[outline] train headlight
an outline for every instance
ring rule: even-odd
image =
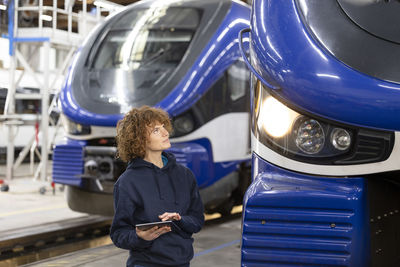
[[[253,131],[258,139],[274,150],[286,156],[295,158],[301,160],[312,161],[317,159],[320,161],[325,158],[330,159],[343,155],[349,152],[354,142],[353,134],[353,130],[344,128],[338,125],[334,125],[326,121],[296,112],[269,94],[267,90],[258,82],[254,94],[255,98],[253,118]]]
[[[88,135],[91,133],[91,129],[90,126],[77,123],[69,119],[64,115],[61,116],[63,126],[66,132],[72,135]]]
[[[269,96],[263,101],[262,108],[260,111],[259,119],[259,123],[268,134],[274,137],[281,137],[288,133],[294,118],[299,114],[294,112],[293,112],[284,105],[271,96]]]
[[[349,148],[351,143],[351,137],[349,132],[343,129],[339,128],[336,128],[332,130],[331,137],[331,142],[334,147],[339,150],[345,150]]]
[[[314,116],[315,115],[303,114],[299,111],[295,111],[271,95],[268,88],[264,87],[260,81],[254,80],[252,84],[253,88],[252,95],[253,99],[252,108],[252,131],[256,139],[261,143],[277,153],[297,161],[305,162],[322,165],[340,165],[359,164],[383,161],[388,158],[393,148],[394,142],[394,132],[369,129],[347,125]]]
[[[195,123],[193,117],[190,113],[185,113],[183,114],[178,116],[174,118],[172,123],[173,127],[173,132],[170,137],[177,137],[185,135],[193,131],[195,127]]]
[[[185,116],[177,117],[174,122],[174,126],[176,130],[182,133],[188,133],[192,131],[194,127],[194,123],[190,116]]]
[[[320,123],[316,120],[308,118],[304,116],[300,116],[296,121],[294,129],[295,141],[297,147],[302,151],[307,154],[315,154],[321,151],[323,147],[325,142],[325,138],[324,131]]]

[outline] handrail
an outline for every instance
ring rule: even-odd
[[[246,28],[241,30],[238,35],[239,43],[239,49],[243,59],[244,59],[245,63],[247,66],[253,73],[263,84],[272,89],[275,90],[279,89],[279,87],[271,85],[271,84],[266,81],[265,80],[255,69],[251,64],[248,59],[246,54],[245,54],[242,42],[243,37],[243,33],[247,32],[251,32],[251,30],[250,28]]]
[[[99,22],[103,20],[103,17],[97,15],[93,16],[87,16],[87,1],[85,0],[82,1],[82,9],[80,13],[74,12],[72,10],[72,5],[69,5],[64,8],[59,8],[57,5],[57,0],[53,0],[52,6],[48,5],[43,5],[43,0],[39,0],[36,5],[20,6],[16,3],[14,9],[14,13],[15,21],[14,25],[18,28],[25,28],[22,26],[18,25],[18,18],[19,12],[34,12],[38,17],[38,23],[36,28],[40,29],[47,28],[53,29],[53,33],[56,30],[63,30],[61,29],[57,29],[57,16],[61,15],[66,16],[67,24],[66,23],[67,29],[63,29],[70,35],[72,33],[72,21],[78,21],[82,18],[82,23],[86,24],[90,22]],[[43,22],[43,15],[50,15],[52,18],[50,27],[44,27]],[[88,29],[87,25],[83,25],[82,29],[84,30]],[[80,35],[86,36],[86,32],[78,33]]]

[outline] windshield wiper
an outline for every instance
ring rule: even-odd
[[[163,48],[160,49],[149,58],[144,61],[141,62],[141,66],[145,66],[155,61],[165,54],[166,50]]]

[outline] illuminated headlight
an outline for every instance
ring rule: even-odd
[[[255,92],[254,115],[253,122],[255,126],[253,130],[258,138],[275,150],[283,154],[297,158],[329,158],[339,156],[349,151],[353,143],[353,131],[337,125],[333,125],[322,120],[301,114],[291,109],[270,95],[261,85]]]
[[[279,138],[287,134],[290,129],[291,125],[293,121],[299,114],[289,109],[284,105],[271,96],[267,96],[263,102],[261,107],[258,121],[260,126],[267,132],[270,136]]]
[[[68,133],[72,135],[87,135],[91,133],[91,131],[90,126],[86,125],[83,125],[70,120],[65,115],[61,115],[62,123],[65,131]]]
[[[293,110],[269,94],[268,88],[264,88],[260,81],[254,81],[252,84],[253,87],[252,96],[254,100],[252,104],[252,131],[257,140],[272,150],[286,157],[299,161],[323,165],[340,165],[359,164],[384,161],[390,156],[394,143],[394,132],[355,127],[334,122],[297,112]]]

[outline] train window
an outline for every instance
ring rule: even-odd
[[[164,8],[166,7],[144,10],[135,10],[127,14],[115,24],[102,41],[100,48],[97,53],[93,67],[96,69],[103,69],[116,68],[126,70],[148,69],[152,68],[161,69],[168,69],[175,68],[181,61],[191,41],[197,27],[200,21],[200,12],[192,8],[174,7]],[[135,21],[135,25],[127,21],[128,17]],[[133,19],[138,17],[138,12],[141,12],[141,19]]]
[[[135,27],[135,26],[143,16],[147,10],[148,9],[133,9],[132,11],[127,13],[123,16],[120,17],[113,25],[111,29],[112,30],[131,29]]]
[[[246,90],[249,90],[249,84],[248,79],[249,81],[250,74],[247,68],[244,63],[245,62],[239,61],[238,61],[228,69],[228,87],[230,91],[230,97],[232,101],[235,101],[245,96],[246,94]]]
[[[237,61],[225,71],[223,75],[218,79],[195,105],[193,109],[193,113],[196,118],[197,125],[198,127],[211,120],[223,114],[231,112],[250,112],[250,82],[249,84],[250,74],[246,67],[242,61]]]
[[[121,29],[132,29],[137,28],[138,24],[143,25],[150,25],[160,27],[173,27],[177,28],[182,27],[193,29],[196,29],[200,21],[201,13],[200,11],[194,8],[185,7],[181,7],[155,6],[148,9],[134,9],[126,14],[113,24],[112,30]]]
[[[0,115],[4,114],[4,109],[6,101],[7,94],[7,90],[9,89],[6,88],[0,88]]]

